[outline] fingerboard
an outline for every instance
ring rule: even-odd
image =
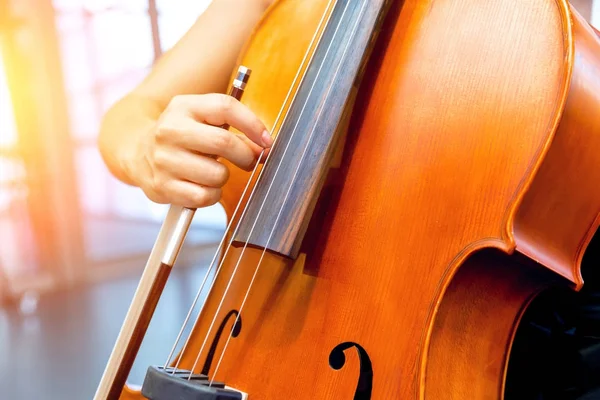
[[[276,143],[266,164],[235,235],[233,244],[238,246],[247,243],[251,246],[261,248],[292,258],[296,258],[317,199],[319,195],[335,149],[337,127],[340,122],[353,85],[359,81],[390,4],[391,0],[338,0],[333,10],[302,82],[278,134]]]

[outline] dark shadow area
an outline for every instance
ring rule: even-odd
[[[600,400],[600,233],[598,231],[586,251],[582,263],[582,272],[585,284],[580,293],[567,289],[552,289],[541,294],[529,306],[518,328],[509,362],[506,390],[506,400]]]

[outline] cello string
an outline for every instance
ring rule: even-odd
[[[194,368],[195,369],[218,315],[222,307],[233,280],[237,272],[253,231],[258,221],[260,214],[266,203],[266,199],[271,191],[273,185],[274,179],[270,183],[260,207],[247,239],[242,249],[230,278],[206,335],[203,343],[198,353],[187,380],[191,379]],[[325,60],[331,49],[333,40],[328,46],[326,53],[320,65],[312,85],[307,96],[293,129],[290,135],[290,139],[287,144],[276,168],[274,176],[275,177],[279,171],[290,144],[299,124],[301,118],[308,103],[308,99],[312,93],[317,81],[317,77],[319,76],[322,69],[325,64]],[[334,38],[336,37],[349,4],[347,1],[342,16],[336,27],[334,34]],[[233,326],[234,328],[239,318],[239,312]],[[265,170],[263,169],[261,173]]]
[[[226,238],[244,197],[255,173],[257,170],[259,162],[257,163],[254,168],[250,177],[246,185],[229,223],[226,228],[223,236],[216,250],[212,260],[200,286],[199,290],[198,290],[191,306],[183,323],[174,344],[163,367],[165,370],[171,359],[175,350],[188,323],[206,282],[210,274],[216,259]],[[259,158],[263,156],[264,149]],[[176,371],[173,368],[173,373]]]
[[[259,164],[257,163],[248,182],[233,214],[219,246],[216,251],[207,273],[198,292],[182,326],[164,367],[168,365],[181,338],[183,332],[189,321],[203,288],[209,273],[212,268],[233,221],[243,200],[254,175],[258,168]],[[305,64],[325,18],[326,14],[325,12],[320,21],[302,60],[299,68],[289,89],[273,125],[275,128],[280,120],[302,70]],[[216,271],[212,283],[208,290],[209,294],[212,291],[213,287],[239,227],[241,221],[245,215],[247,209],[244,209],[237,226],[227,246],[226,250]],[[173,373],[177,368],[186,349],[191,336],[189,334],[181,351],[181,355],[173,369]],[[249,203],[255,193],[256,187],[254,187],[248,200]],[[264,165],[268,163],[272,153],[271,151],[265,160]],[[201,307],[197,319],[201,315],[205,305],[205,302]],[[272,148],[277,142],[280,135],[276,135]],[[329,0],[327,9],[329,9],[333,0]],[[259,180],[264,170],[264,167],[261,171],[257,180]],[[295,101],[297,93],[295,93],[291,103]],[[260,154],[259,160],[264,154],[264,149]],[[193,370],[190,371],[190,377]]]
[[[235,327],[240,316],[261,265],[266,251],[288,198],[303,161],[305,157],[316,128],[317,124],[315,123],[312,128],[308,138],[307,142],[297,166],[281,206],[266,243],[262,251],[259,261],[244,297],[233,325]],[[364,12],[368,0],[365,0],[362,6],[358,17],[352,29],[351,37],[347,42],[346,46],[342,55],[339,63],[333,76],[333,80],[337,77],[341,67],[344,63],[344,60],[353,38],[357,32],[358,24]],[[218,362],[216,366],[209,384],[211,387],[217,373],[229,344],[232,337],[233,329],[230,333],[222,351]],[[315,121],[319,120],[325,107],[321,107]],[[330,85],[324,99],[329,97],[333,85]],[[249,235],[249,239],[252,232],[252,230]],[[343,19],[343,14],[341,19]]]

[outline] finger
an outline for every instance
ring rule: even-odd
[[[205,95],[196,95],[188,96],[188,101],[187,105],[188,109],[193,116],[200,121],[211,125],[218,126],[228,124],[243,133],[255,143],[262,147],[271,147],[272,140],[265,126],[259,118],[246,106],[232,96],[221,94],[207,94]]]
[[[267,148],[269,149],[265,149],[263,154],[260,157],[259,155],[258,163],[262,164],[265,163],[271,150],[271,148]]]
[[[239,135],[241,136],[237,136],[248,145],[253,150],[258,161],[258,163],[264,163],[266,160],[272,148],[263,148],[259,146],[258,146],[249,139],[247,137]]]
[[[235,165],[245,170],[251,170],[256,162],[258,156],[248,144],[241,139],[243,136],[235,134],[224,129],[191,121],[191,123],[181,127],[177,134],[170,139],[172,144],[200,153],[222,157],[230,161]]]
[[[247,145],[254,153],[255,157],[259,157],[263,152],[267,153],[270,149],[271,148],[264,148],[255,144],[254,142],[247,137],[243,135],[236,135],[239,139]]]
[[[171,204],[177,205],[190,208],[200,208],[209,206],[217,203],[221,197],[221,189],[219,188],[204,187],[188,181],[172,179],[165,184],[164,191],[168,197]]]
[[[158,153],[155,158],[155,162],[157,166],[176,178],[184,180],[209,187],[218,188],[222,187],[227,181],[229,177],[229,170],[225,165],[210,157],[184,150],[179,149],[166,152]]]

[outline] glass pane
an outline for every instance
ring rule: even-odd
[[[147,9],[147,0],[53,0],[52,2],[55,9],[62,11],[83,11],[94,13],[116,8],[122,9],[135,10],[139,11]]]
[[[60,34],[63,35],[69,33],[76,32],[80,32],[84,30],[86,26],[85,14],[78,9],[73,11],[70,11],[61,9],[57,9],[55,17],[56,21],[56,26]]]
[[[593,0],[592,11],[591,23],[595,28],[600,30],[600,1],[598,0]]]
[[[176,15],[159,15],[158,19],[161,44],[162,51],[166,51],[174,46],[180,38],[184,35],[194,22],[198,15],[187,14],[182,16]]]
[[[148,0],[81,0],[86,10],[90,12],[98,12],[107,10],[112,9],[118,9],[125,10],[137,13],[146,12],[148,8]]]
[[[16,132],[14,116],[10,95],[8,91],[8,84],[7,82],[1,52],[0,54],[0,148],[8,148],[12,146],[16,143]]]
[[[200,0],[192,2],[185,0],[157,0],[157,5],[159,16],[159,26],[161,45],[163,51],[170,49],[186,32],[193,24],[196,20],[208,6],[212,0]]]
[[[150,21],[147,13],[136,14],[129,12],[115,10],[101,13],[94,16],[91,28],[94,42],[87,44],[95,47],[95,58],[97,69],[96,80],[103,81],[112,79],[130,71],[142,69],[152,64],[154,57]]]
[[[25,170],[21,161],[16,159],[0,157],[0,210],[6,210],[3,206],[3,202],[6,196],[11,192],[7,190],[11,186],[22,182],[25,178]]]
[[[37,266],[36,248],[29,216],[27,209],[27,189],[24,183],[25,175],[25,169],[22,161],[17,158],[0,157],[0,249],[0,283],[6,274],[9,278],[16,275],[34,271]],[[9,92],[2,58],[0,53],[0,149],[10,150],[16,143],[17,137],[13,110]]]
[[[187,13],[192,14],[197,17],[205,10],[212,1],[213,0],[198,0],[194,1],[184,0],[156,0],[157,9],[159,14],[166,15],[171,15],[178,14],[182,15]]]
[[[148,68],[132,71],[131,71],[107,83],[101,88],[102,92],[102,97],[100,107],[103,113],[107,111],[113,104],[125,95],[144,79],[150,69]]]
[[[68,17],[62,16],[58,21],[59,25],[63,23],[62,29],[59,33],[61,36],[60,45],[64,79],[67,91],[74,92],[91,90],[95,82],[95,70],[92,50],[93,46],[90,40],[90,35],[89,28],[84,27],[83,18],[71,15]],[[70,29],[66,29],[66,20],[81,20],[81,25],[71,25]]]
[[[97,136],[102,112],[100,101],[95,93],[91,92],[86,92],[82,93],[77,93],[68,95],[69,106],[68,110],[72,135],[77,138],[88,138],[93,139]]]
[[[75,159],[81,203],[84,213],[88,215],[105,215],[109,214],[107,197],[108,197],[108,183],[104,165],[97,149],[93,146],[76,149]]]
[[[71,11],[75,10],[76,11],[81,9],[85,0],[54,0],[52,1],[54,9],[61,11]]]
[[[38,264],[38,257],[36,243],[33,233],[32,224],[28,210],[28,192],[25,180],[25,169],[22,160],[4,157],[0,157],[0,241],[1,245],[0,258],[0,275],[7,276],[9,282],[14,277],[37,272]]]

